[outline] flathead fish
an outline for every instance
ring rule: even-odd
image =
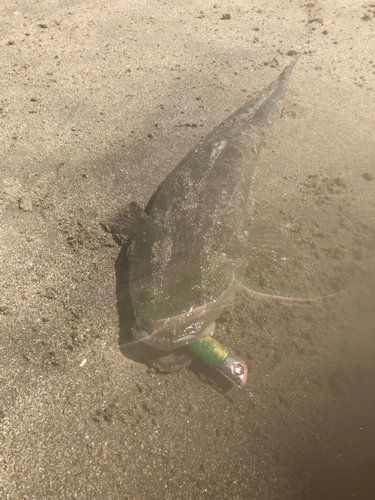
[[[248,264],[248,250],[252,234],[247,225],[250,191],[257,161],[266,130],[280,114],[280,106],[285,94],[296,59],[283,70],[279,77],[257,96],[231,115],[196,145],[165,179],[144,210],[134,202],[128,205],[117,218],[116,227],[128,237],[129,286],[136,322],[132,331],[136,342],[143,342],[163,351],[169,351],[185,345],[199,354],[237,385],[242,386],[246,382],[247,370],[245,363],[212,339],[216,319],[242,285],[244,272]]]

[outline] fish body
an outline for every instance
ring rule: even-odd
[[[151,199],[144,211],[135,203],[130,204],[122,214],[122,225],[129,238],[128,255],[130,292],[136,321],[133,331],[135,341],[141,341],[161,350],[167,351],[193,343],[208,336],[214,329],[214,322],[241,286],[241,278],[247,265],[248,230],[246,231],[250,192],[259,153],[267,128],[280,115],[280,105],[286,92],[289,79],[297,58],[266,89],[230,116],[197,144],[166,178]]]

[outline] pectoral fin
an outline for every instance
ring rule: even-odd
[[[314,265],[312,260],[295,245],[292,240],[283,234],[281,230],[271,223],[260,222],[243,229],[245,246],[244,254],[247,262],[247,266],[244,272],[236,276],[237,281],[248,290],[262,294],[285,298],[304,299],[312,299],[327,294],[326,290],[319,290],[319,285],[313,278]]]
[[[111,219],[108,223],[104,225],[105,229],[112,233],[115,238],[123,245],[129,242],[137,232],[141,231],[147,222],[148,216],[138,203],[132,202],[127,205]]]

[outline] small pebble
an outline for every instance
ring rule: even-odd
[[[362,175],[363,179],[365,179],[367,181],[372,181],[373,179],[373,175],[371,173],[367,172],[363,174]]]
[[[33,210],[32,202],[30,198],[26,195],[22,196],[19,201],[19,209],[25,212],[32,212]]]

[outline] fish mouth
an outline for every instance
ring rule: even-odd
[[[150,320],[139,318],[132,330],[133,337],[134,341],[142,341],[160,350],[169,351],[192,343],[210,334],[214,329],[214,321],[220,314],[224,306],[234,298],[235,294],[240,287],[234,277],[227,289],[218,297],[208,302],[177,315],[158,319],[155,318]]]

